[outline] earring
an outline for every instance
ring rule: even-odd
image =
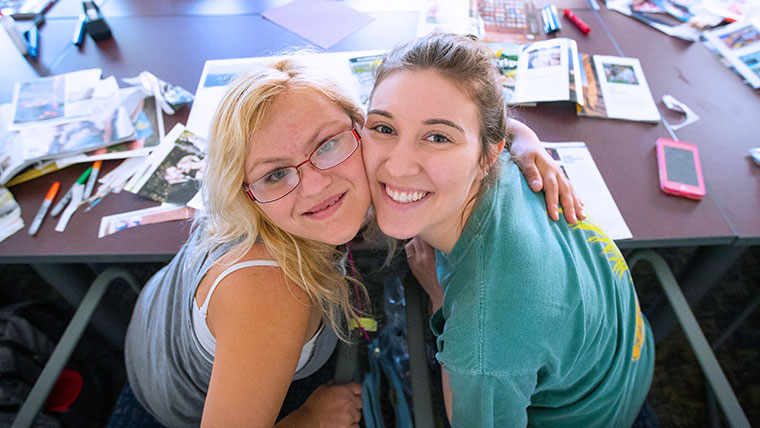
[[[484,178],[488,176],[489,172],[489,171],[484,169],[482,172],[483,172],[483,176]]]

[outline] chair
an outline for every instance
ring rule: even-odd
[[[695,317],[671,270],[663,258],[653,250],[636,250],[628,258],[628,263],[631,270],[638,262],[645,261],[650,265],[687,338],[707,381],[708,388],[714,395],[730,426],[735,428],[751,426],[738,401],[708,342],[699,326]]]
[[[11,428],[26,428],[31,426],[39,413],[65,365],[78,343],[107,288],[114,280],[120,279],[126,282],[138,295],[141,289],[130,273],[123,269],[117,268],[109,268],[97,276],[89,288],[50,357],[44,367],[12,425]]]

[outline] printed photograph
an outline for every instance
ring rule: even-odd
[[[633,67],[629,65],[605,63],[603,65],[607,82],[611,83],[615,83],[637,85],[639,84]]]
[[[59,78],[45,79],[39,79],[20,83],[16,108],[14,123],[19,124],[60,118],[64,116],[65,85],[63,76],[56,76]]]
[[[515,92],[516,78],[518,66],[519,53],[521,49],[519,44],[503,43],[489,43],[488,46],[494,64],[500,72],[500,78],[506,102],[509,102],[514,96]]]
[[[546,67],[557,66],[561,65],[561,48],[558,46],[546,49],[539,49],[528,52],[528,69],[534,69]]]
[[[605,118],[607,115],[604,101],[597,75],[595,67],[593,65],[593,61],[591,56],[587,54],[582,54],[582,63],[581,74],[583,89],[584,104],[579,107],[579,115]]]
[[[549,147],[545,147],[545,149],[550,156],[556,161],[560,162],[562,160],[561,159],[558,152],[555,148]]]
[[[24,159],[29,160],[45,157],[52,158],[70,154],[80,153],[124,141],[134,136],[134,128],[128,115],[123,108],[117,108],[112,115],[102,122],[97,122],[90,120],[83,120],[56,125],[22,129],[20,135],[24,145]]]
[[[760,51],[756,51],[746,55],[740,56],[740,60],[756,74],[760,75],[759,73],[760,69]]]
[[[128,115],[123,108],[117,108],[112,115],[102,122],[97,122],[90,120],[83,120],[56,125],[22,129],[20,135],[24,145],[24,159],[30,160],[45,157],[57,157],[68,154],[80,153],[124,141],[134,136],[134,128]]]
[[[750,24],[730,33],[720,36],[721,41],[730,49],[738,49],[760,41],[760,32],[755,26]]]
[[[204,82],[204,87],[213,87],[226,86],[236,77],[236,73],[223,73],[219,74],[208,74]]]
[[[148,180],[137,193],[142,196],[161,202],[166,202],[181,205],[186,204],[199,191],[205,165],[204,155],[191,141],[197,137],[192,133],[185,131],[178,139],[175,144]]]
[[[349,59],[350,68],[358,91],[361,104],[366,108],[374,83],[374,71],[381,63],[382,55],[372,55],[370,56],[358,57]]]

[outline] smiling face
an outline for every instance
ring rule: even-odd
[[[347,242],[355,236],[365,218],[370,202],[370,197],[360,151],[361,147],[343,163],[326,170],[317,170],[308,162],[299,168],[301,178],[300,183],[291,193],[281,199],[268,203],[255,202],[274,224],[285,231],[301,237],[335,245]],[[280,168],[301,164],[326,139],[353,126],[351,119],[345,111],[322,95],[310,89],[299,89],[286,91],[274,101],[267,122],[255,132],[250,141],[250,149],[245,162],[245,173],[246,183],[251,183]]]
[[[378,223],[383,232],[398,239],[404,239],[419,236],[433,246],[445,252],[450,252],[459,236],[473,203],[469,203],[477,193],[483,174],[480,162],[479,121],[477,106],[449,80],[436,70],[396,71],[384,78],[374,89],[366,123],[362,131],[364,160]]]

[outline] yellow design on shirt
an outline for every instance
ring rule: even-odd
[[[632,355],[632,361],[638,361],[640,357],[641,349],[644,343],[645,337],[645,330],[643,320],[640,309],[639,303],[637,298],[635,299],[636,311],[636,321],[635,336]]]
[[[606,255],[606,256],[610,262],[613,262],[613,273],[617,274],[619,279],[621,279],[625,273],[629,273],[628,266],[621,252],[611,239],[606,235],[599,225],[595,224],[587,216],[587,220],[579,220],[575,225],[570,225],[573,230],[579,229],[589,231],[595,234],[586,239],[589,242],[601,242],[604,246],[601,254]]]
[[[572,230],[581,230],[593,232],[593,235],[587,238],[587,242],[599,242],[603,244],[602,255],[605,255],[610,262],[613,262],[613,273],[617,274],[620,280],[626,272],[630,276],[629,268],[621,252],[611,239],[606,235],[599,225],[595,224],[587,216],[587,219],[578,221],[575,225],[571,225]],[[638,300],[636,297],[635,302],[635,315],[636,319],[635,334],[632,355],[632,361],[638,361],[640,357],[641,351],[645,338],[645,328]]]

